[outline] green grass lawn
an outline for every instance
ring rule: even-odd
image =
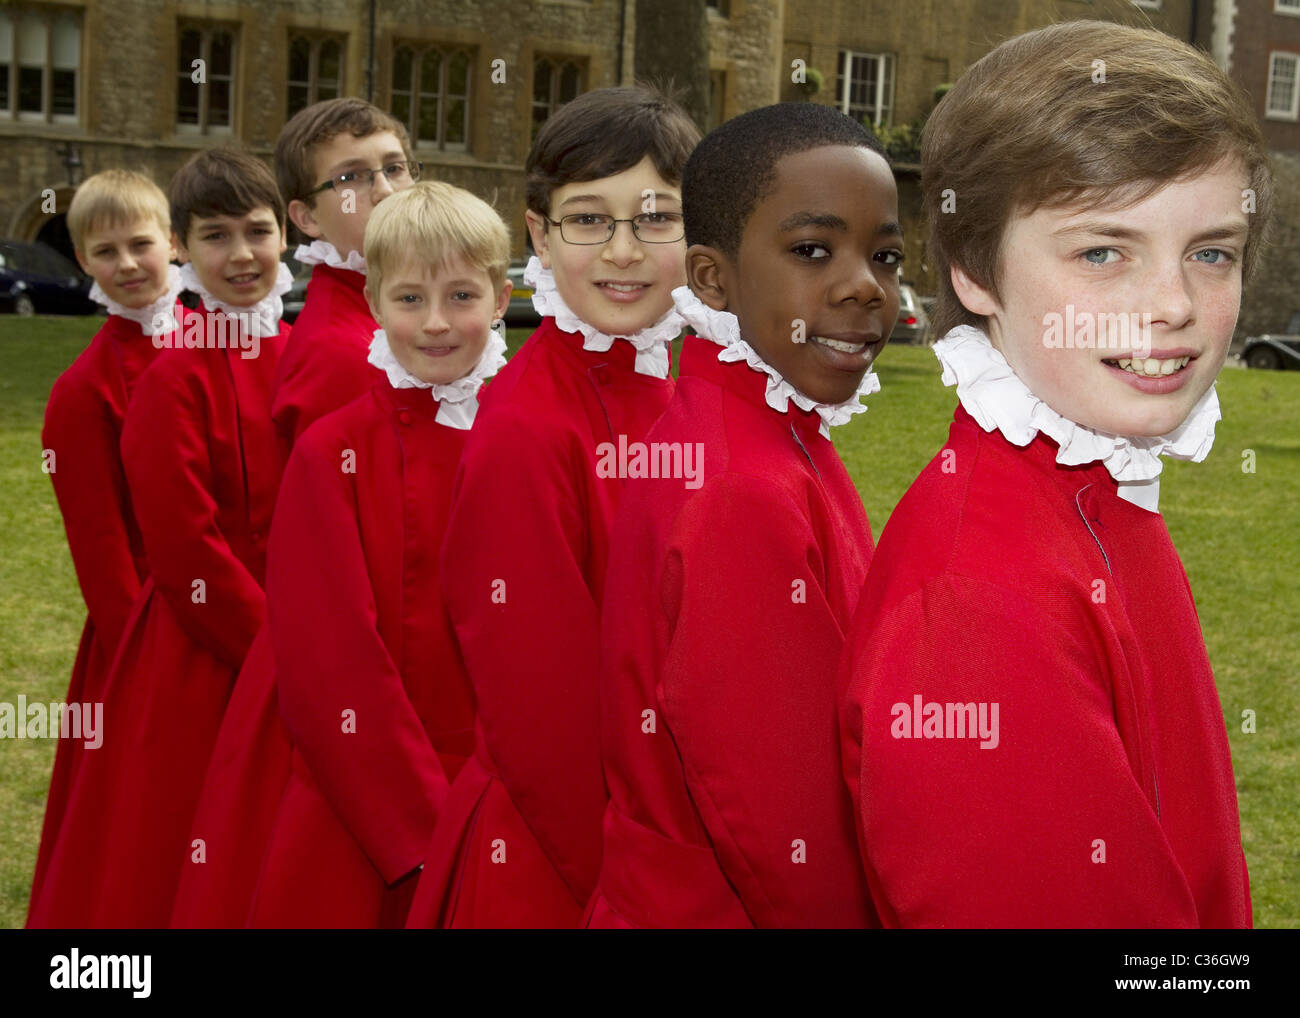
[[[1300,530],[1300,373],[1250,372],[1229,368],[1218,385],[1225,414],[1212,455],[1202,465],[1168,462],[1162,485],[1162,509],[1190,576],[1228,722],[1257,927],[1300,927],[1300,688],[1296,674],[1300,671]],[[49,479],[41,470],[39,433],[50,385],[94,333],[101,319],[1,319],[0,326],[0,702],[62,700],[85,615]],[[877,366],[884,389],[870,400],[871,410],[835,432],[836,443],[857,484],[877,537],[908,484],[944,442],[955,396],[941,385],[935,359],[927,348],[888,348]],[[0,928],[23,924],[55,742],[50,740],[0,742]],[[1242,472],[1243,450],[1254,450],[1255,472]],[[1254,711],[1256,732],[1242,733],[1242,715]],[[510,330],[512,352],[527,332]]]

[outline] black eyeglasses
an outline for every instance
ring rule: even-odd
[[[594,245],[606,243],[612,238],[618,223],[627,222],[631,224],[633,232],[638,240],[648,243],[672,243],[684,239],[684,220],[681,213],[669,212],[642,213],[631,219],[619,219],[605,214],[579,213],[564,216],[558,221],[547,218],[548,223],[559,226],[562,239],[567,243],[578,245]]]
[[[309,192],[307,196],[315,195],[326,189],[342,190],[350,186],[372,187],[375,175],[381,172],[390,183],[395,185],[419,180],[422,172],[422,163],[418,162],[396,161],[377,169],[367,168],[345,171],[335,175]]]

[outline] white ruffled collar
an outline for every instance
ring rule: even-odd
[[[199,295],[208,310],[217,310],[242,322],[253,322],[258,330],[258,338],[265,338],[277,334],[283,311],[281,296],[292,287],[293,277],[285,263],[279,261],[277,276],[269,293],[255,304],[243,306],[232,304],[216,299],[200,282],[190,262],[180,267],[182,288]],[[245,328],[251,335],[253,329]]]
[[[316,239],[309,244],[301,244],[295,249],[294,258],[300,263],[306,265],[324,264],[332,268],[353,271],[365,276],[366,272],[366,264],[363,254],[355,250],[350,251],[344,259],[335,246],[328,241]]]
[[[183,288],[180,268],[170,263],[167,268],[165,292],[155,301],[144,307],[136,309],[127,307],[109,297],[96,281],[92,286],[89,293],[90,299],[104,307],[110,315],[115,315],[139,324],[143,334],[151,337],[173,332],[178,326],[175,313],[177,298]]]
[[[1197,462],[1207,457],[1214,439],[1215,423],[1222,418],[1218,398],[1213,384],[1176,430],[1158,437],[1124,437],[1100,432],[1066,419],[1033,394],[983,332],[971,326],[958,326],[934,344],[934,351],[943,367],[942,379],[945,385],[956,385],[959,402],[985,431],[999,430],[1014,445],[1026,447],[1040,430],[1059,445],[1056,461],[1063,465],[1079,465],[1100,461],[1117,482],[1119,497],[1152,512],[1158,512],[1160,455]]]
[[[722,362],[744,361],[751,369],[768,374],[765,398],[771,408],[781,413],[787,413],[790,401],[803,411],[815,411],[821,419],[819,430],[822,436],[829,439],[829,428],[846,423],[853,416],[868,409],[861,399],[881,389],[879,377],[869,368],[854,396],[837,405],[816,402],[798,390],[770,365],[741,337],[738,317],[730,312],[714,310],[703,303],[687,285],[675,289],[672,293],[677,310],[698,335],[723,347],[717,358]]]
[[[669,345],[683,330],[683,320],[673,308],[652,325],[630,336],[613,336],[602,332],[580,319],[567,305],[558,292],[552,271],[543,267],[535,254],[528,261],[524,274],[524,283],[534,289],[532,300],[536,310],[543,317],[552,316],[562,331],[579,333],[584,337],[583,350],[606,353],[617,339],[630,343],[636,350],[634,369],[637,373],[664,379],[668,377],[670,368]]]
[[[429,383],[418,378],[404,368],[393,353],[384,329],[376,329],[369,349],[368,362],[385,373],[393,388],[431,388],[432,399],[439,403],[435,420],[440,424],[461,430],[470,430],[478,409],[477,394],[485,381],[495,375],[506,362],[506,342],[501,333],[505,328],[494,324],[480,359],[468,374],[450,383],[444,384]]]

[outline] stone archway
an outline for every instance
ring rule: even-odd
[[[39,192],[19,207],[9,225],[8,236],[22,243],[44,242],[76,263],[66,225],[66,215],[76,188],[64,185],[53,189],[52,202],[47,191]]]

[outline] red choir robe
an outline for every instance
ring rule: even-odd
[[[125,420],[121,445],[123,462],[151,574],[140,592],[104,690],[104,744],[82,762],[31,925],[46,927],[165,927],[182,865],[192,850],[187,834],[214,737],[235,678],[264,614],[265,547],[280,472],[270,412],[270,386],[289,326],[281,325],[279,335],[261,339],[258,357],[244,358],[240,349],[176,349],[140,379]]]
[[[719,363],[717,344],[687,336],[673,402],[645,440],[701,454],[703,476],[631,481],[616,521],[602,616],[601,703],[604,764],[609,793],[600,878],[588,912],[592,927],[859,927],[871,924],[869,897],[859,862],[851,802],[842,782],[835,695],[837,666],[873,546],[870,527],[855,487],[815,412],[773,410],[764,399],[768,376],[741,362]]]
[[[340,408],[367,392],[384,375],[367,363],[368,349],[377,325],[370,312],[363,290],[366,276],[355,271],[318,264],[313,267],[304,302],[278,369],[275,382],[272,413],[285,461],[297,439],[317,418]]]
[[[41,445],[55,454],[50,475],[62,516],[73,562],[88,613],[75,660],[67,698],[68,704],[100,702],[105,681],[133,605],[149,572],[121,460],[120,439],[127,406],[139,376],[174,342],[166,336],[150,337],[136,321],[111,314],[85,349],[54,384],[46,410]],[[38,894],[84,749],[83,739],[62,739],[58,741],[28,911]],[[189,312],[181,307],[181,323]]]
[[[367,395],[321,420],[301,437],[287,467],[276,511],[268,564],[268,607],[280,708],[294,744],[292,771],[271,836],[248,924],[261,927],[366,928],[402,926],[448,785],[473,750],[473,696],[442,601],[437,563],[457,464],[468,432],[435,422],[438,405],[426,388],[395,389],[384,377]],[[485,529],[477,539],[490,543],[496,536]]]
[[[844,657],[842,716],[846,773],[857,808],[861,843],[874,905],[886,927],[1248,927],[1252,917],[1225,723],[1187,578],[1161,516],[1122,499],[1104,465],[1059,466],[1056,443],[1040,433],[1025,449],[983,429],[959,407],[946,446],[920,475],[889,520],[871,566]],[[972,738],[963,704],[985,705],[983,731]]]
[[[202,863],[187,858],[176,896],[171,925],[184,928],[237,928],[245,925],[271,832],[290,773],[292,747],[278,707],[270,632],[264,626],[252,643],[216,739],[194,819],[191,839],[202,838],[208,850]],[[298,437],[319,418],[364,395],[383,375],[367,363],[369,344],[377,327],[364,296],[365,275],[320,264],[313,268],[303,308],[295,322],[277,370],[271,410],[281,452],[286,459]]]
[[[475,752],[454,782],[433,839],[409,918],[411,927],[577,927],[599,870],[601,820],[607,798],[600,763],[597,695],[600,605],[612,522],[625,480],[598,477],[596,447],[601,442],[638,441],[668,404],[674,382],[635,372],[633,345],[617,341],[606,354],[584,350],[581,334],[562,332],[549,315],[487,389],[459,468],[441,564],[444,596],[478,703]]]

